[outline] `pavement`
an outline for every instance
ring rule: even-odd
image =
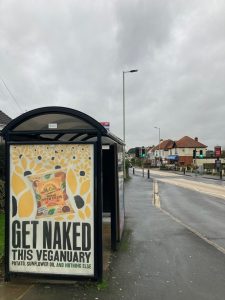
[[[186,171],[184,175],[184,172],[176,171],[175,173],[183,175],[192,177],[196,178],[196,177],[215,180],[225,181],[225,176],[222,176],[222,179],[218,174],[212,175],[213,174],[199,173],[200,172],[197,173]]]
[[[159,208],[155,207],[152,203],[153,185],[151,180],[140,176],[132,175],[131,179],[126,183],[126,194],[125,198],[126,208],[126,222],[124,235],[118,251],[111,254],[109,267],[105,271],[102,283],[84,282],[69,282],[37,281],[33,282],[27,278],[21,280],[15,279],[8,283],[0,282],[0,300],[44,300],[81,299],[112,300],[122,299],[155,300],[168,299],[174,300],[179,299],[186,300],[225,299],[225,255],[210,245],[183,226],[172,219]]]
[[[196,172],[198,173],[187,171],[184,173],[183,171],[167,170],[156,168],[145,168],[144,171],[144,176],[147,177],[147,170],[151,171],[150,172],[150,176],[154,171],[164,173],[167,175],[170,174],[176,174],[185,176],[196,179],[209,179],[214,180],[220,182],[224,182],[225,180],[225,176],[221,176],[223,177],[221,179],[217,172],[215,175],[203,173]],[[135,168],[134,167],[134,172],[138,171],[139,173],[143,174],[143,169],[139,167]],[[133,169],[129,171],[132,172]]]

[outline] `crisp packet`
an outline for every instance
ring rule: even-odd
[[[54,217],[65,214],[74,213],[74,211],[68,199],[68,196],[66,192],[66,172],[61,170],[61,171],[47,173],[40,175],[34,175],[28,176],[30,181],[32,182],[33,190],[34,190],[35,196],[37,203],[37,211],[36,218]]]

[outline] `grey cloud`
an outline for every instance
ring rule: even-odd
[[[88,1],[73,0],[29,1],[2,0],[0,4],[0,74],[24,110],[47,105],[57,105],[68,106],[85,112],[100,121],[110,121],[112,132],[122,137],[122,71],[137,68],[140,72],[126,74],[126,129],[128,146],[156,144],[157,140],[157,131],[153,126],[160,126],[163,138],[177,139],[184,135],[197,136],[212,148],[215,143],[222,143],[224,136],[223,121],[225,110],[223,103],[225,94],[225,63],[225,21],[224,17],[225,9],[224,1],[214,1],[206,0],[192,1],[176,0],[172,1],[160,0]],[[0,82],[0,108],[14,118],[21,112]]]

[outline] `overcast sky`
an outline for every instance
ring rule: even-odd
[[[0,109],[13,118],[26,111],[43,106],[64,106],[79,110],[100,121],[110,121],[112,133],[122,138],[123,131],[122,110],[122,70],[139,69],[137,73],[125,73],[126,125],[126,139],[128,147],[158,144],[158,131],[154,126],[161,127],[161,138],[177,140],[186,135],[194,138],[196,136],[212,150],[215,144],[225,147],[225,0],[207,0],[108,0],[0,0]]]

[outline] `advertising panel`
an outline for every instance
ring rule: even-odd
[[[10,145],[10,202],[9,207],[10,211],[9,230],[9,272],[56,274],[90,276],[94,275],[94,178],[94,144],[42,144],[34,145]]]

